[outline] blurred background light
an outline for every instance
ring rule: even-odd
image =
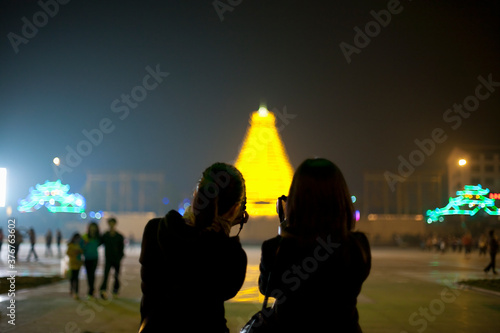
[[[7,184],[7,169],[5,168],[0,168],[0,207],[5,207],[6,202]]]

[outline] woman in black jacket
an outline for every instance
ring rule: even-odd
[[[224,301],[235,296],[244,282],[246,271],[247,257],[237,237],[229,237],[231,227],[237,224],[246,222],[248,215],[245,211],[245,184],[241,173],[233,166],[222,163],[216,163],[205,170],[195,192],[190,211],[182,217],[177,211],[172,210],[163,218],[157,218],[149,221],[144,230],[140,259],[142,284],[141,319],[140,332],[227,332],[224,305]]]
[[[276,298],[272,319],[279,328],[275,332],[362,332],[358,323],[357,300],[362,284],[369,274],[371,263],[371,256],[368,240],[364,234],[352,231],[354,224],[354,211],[350,194],[342,173],[335,164],[325,159],[308,159],[301,164],[294,175],[286,203],[286,219],[282,226],[282,235],[266,241],[262,244],[259,285],[261,293],[267,293]]]

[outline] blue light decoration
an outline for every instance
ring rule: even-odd
[[[61,184],[61,179],[51,183],[47,180],[43,185],[37,184],[34,189],[32,186],[29,190],[29,195],[24,199],[19,200],[18,211],[24,213],[33,212],[45,206],[49,212],[56,213],[64,212],[65,213],[77,213],[81,214],[85,212],[86,202],[85,198],[81,195],[77,193],[68,193],[70,187],[69,185]]]
[[[182,215],[184,215],[184,214],[189,207],[190,207],[191,203],[190,204],[190,199],[186,198],[179,204],[178,208],[178,212]]]
[[[478,185],[465,185],[464,190],[455,192],[459,196],[455,198],[450,197],[448,205],[443,208],[437,208],[434,210],[427,210],[427,223],[430,224],[434,222],[444,222],[444,215],[463,215],[474,216],[478,211],[482,209],[490,215],[495,215],[500,216],[500,209],[495,206],[495,200],[491,198],[486,197],[490,191],[489,189],[482,189],[482,187],[479,183]]]

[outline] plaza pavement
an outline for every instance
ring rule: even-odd
[[[456,282],[463,279],[480,278],[492,278],[492,274],[486,275],[481,271],[488,261],[487,257],[479,257],[477,251],[467,260],[462,253],[430,253],[412,249],[373,249],[373,266],[371,274],[365,283],[358,301],[361,327],[365,333],[392,332],[396,333],[427,332],[454,332],[500,332],[500,294],[485,293],[474,290],[457,288]],[[67,281],[16,292],[16,326],[9,324],[6,316],[9,299],[5,294],[0,296],[0,332],[46,333],[51,332],[55,333],[136,332],[139,324],[140,281],[139,248],[128,248],[123,263],[121,292],[118,298],[106,301],[98,299],[91,301],[84,300],[76,301],[69,297],[69,287]],[[238,295],[226,305],[226,316],[231,332],[239,332],[239,328],[259,309],[262,298],[257,291],[258,266],[261,250],[257,247],[245,247],[249,258],[249,263],[246,282]],[[24,263],[26,248],[21,248],[21,261],[16,265],[20,275],[59,274],[64,267],[59,259],[42,257],[39,263]],[[4,253],[2,253],[0,267],[1,284],[6,282],[6,271]],[[80,295],[84,295],[87,289],[82,271],[80,281]],[[102,276],[102,262],[97,272],[96,287],[100,283]],[[43,253],[43,247],[40,247],[39,255]]]

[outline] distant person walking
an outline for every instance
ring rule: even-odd
[[[81,256],[84,253],[80,245],[81,237],[79,233],[75,233],[72,237],[68,244],[66,253],[69,259],[70,281],[70,295],[75,299],[79,299],[79,282],[78,278],[80,269],[82,265],[82,261]]]
[[[490,262],[489,264],[484,270],[486,273],[491,269],[494,275],[498,274],[497,273],[495,269],[496,254],[498,250],[499,246],[498,242],[494,234],[494,230],[489,230],[488,248],[490,256]]]
[[[14,229],[14,237],[15,235],[14,244],[14,257],[17,262],[18,257],[20,244],[23,242],[23,238],[22,233],[18,228]]]
[[[58,251],[58,256],[60,259],[61,255],[61,248],[62,234],[60,230],[58,229],[57,228],[56,235],[56,243]]]
[[[101,240],[98,226],[96,222],[92,221],[88,226],[87,234],[83,234],[80,244],[83,250],[83,253],[85,258],[84,262],[87,276],[88,286],[88,293],[87,298],[91,300],[94,296],[95,286],[95,273],[98,263],[98,248],[101,244]]]
[[[32,253],[33,254],[36,261],[38,261],[38,256],[35,250],[36,240],[36,234],[33,228],[30,228],[28,232],[31,247],[28,255],[27,260],[29,262],[31,258]]]
[[[105,264],[104,275],[100,290],[100,297],[107,300],[107,287],[110,270],[112,267],[114,270],[114,274],[113,295],[117,295],[120,287],[119,274],[121,261],[124,255],[124,237],[116,229],[117,220],[114,218],[110,218],[106,221],[108,222],[109,230],[102,235],[101,241],[105,248]]]
[[[3,242],[4,235],[3,232],[2,228],[0,228],[0,258],[1,256],[1,250]]]
[[[470,256],[472,248],[472,236],[470,232],[467,232],[462,238],[462,245],[464,246],[465,252],[465,257],[467,258]]]
[[[52,232],[49,228],[45,236],[46,245],[45,256],[46,257],[53,257],[52,248],[51,250],[52,238]]]

